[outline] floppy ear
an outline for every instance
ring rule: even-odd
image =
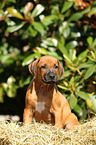
[[[29,71],[34,77],[36,75],[36,71],[37,63],[39,62],[39,58],[36,59],[36,60],[29,65]]]
[[[59,61],[59,73],[60,79],[61,77],[64,73],[64,69],[60,63]]]

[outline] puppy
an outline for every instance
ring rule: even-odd
[[[29,124],[32,122],[34,116],[37,122],[42,122],[42,121],[48,124],[52,124],[59,128],[63,128],[72,129],[74,125],[79,125],[79,123],[75,114],[71,113],[71,111],[67,100],[58,90],[56,84],[58,76],[60,77],[63,75],[64,71],[64,70],[60,63],[56,58],[49,56],[44,56],[40,58],[38,58],[33,62],[29,65],[29,70],[32,75],[33,75],[33,79],[30,84],[27,91],[26,96],[26,104],[23,115],[24,125]]]

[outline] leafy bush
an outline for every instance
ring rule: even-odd
[[[94,112],[96,112],[96,87],[95,89],[96,81],[96,38],[95,33],[96,25],[95,21],[96,17],[96,2],[92,0],[84,2],[81,0],[81,2],[73,0],[64,0],[56,1],[58,0],[43,1],[35,0],[31,2],[24,1],[19,3],[19,0],[10,0],[4,1],[2,0],[0,7],[1,7],[0,14],[0,31],[1,35],[0,50],[0,75],[1,79],[0,88],[0,102],[3,102],[3,98],[6,91],[7,97],[15,97],[17,89],[29,84],[31,77],[28,73],[27,65],[29,64],[35,59],[44,55],[49,55],[59,59],[61,63],[64,67],[65,72],[60,81],[58,81],[58,87],[60,90],[67,98],[71,108],[77,115],[81,119],[86,119],[88,112],[88,107]]]

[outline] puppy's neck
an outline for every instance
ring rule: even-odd
[[[47,96],[48,95],[52,93],[53,94],[54,89],[57,90],[57,87],[55,83],[49,84],[43,82],[43,81],[35,79],[34,81],[35,83],[35,87],[38,95],[39,94],[46,95],[47,92]]]

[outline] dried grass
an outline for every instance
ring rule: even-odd
[[[6,145],[4,144],[13,145],[96,145],[96,118],[95,118],[77,127],[75,127],[70,131],[66,131],[62,129],[58,129],[52,126],[44,124],[34,123],[26,126],[22,126],[19,124],[12,122],[11,123],[5,122],[0,122],[0,145]]]

